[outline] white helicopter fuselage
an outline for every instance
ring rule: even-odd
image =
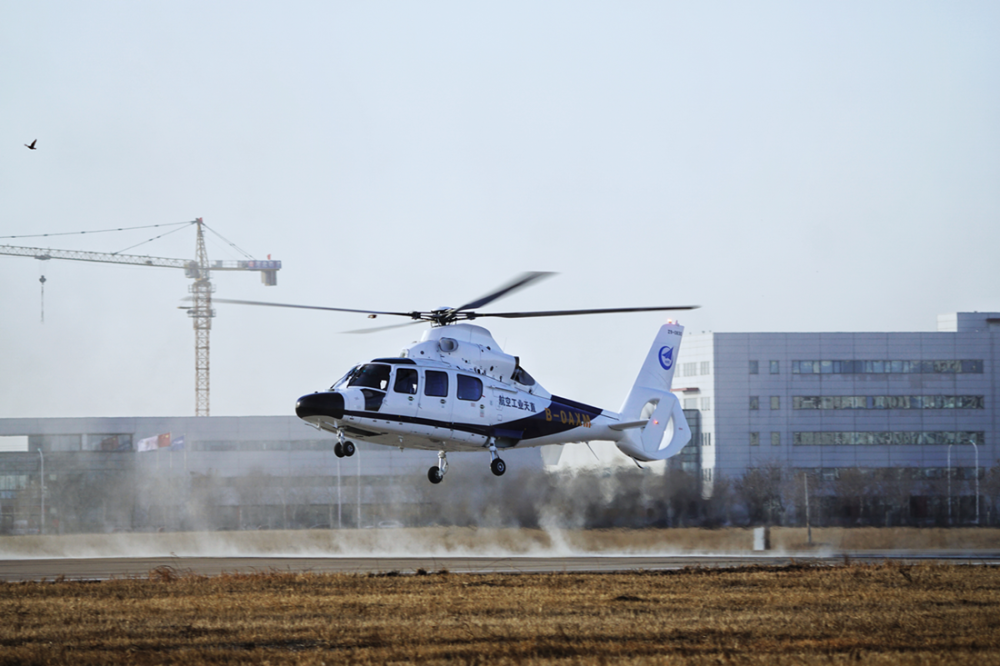
[[[344,399],[343,414],[306,416],[305,420],[331,431],[342,431],[355,438],[389,446],[450,451],[480,450],[493,442],[501,449],[519,445],[537,445],[601,439],[597,434],[601,427],[619,422],[616,414],[605,415],[601,409],[549,395],[545,392],[529,392],[519,386],[434,361],[384,358],[359,366],[356,384],[333,389]],[[363,385],[370,377],[377,379],[379,388]]]
[[[601,440],[616,441],[622,451],[637,460],[659,460],[677,452],[690,438],[678,401],[668,390],[683,328],[671,323],[663,326],[620,414],[549,393],[520,366],[519,359],[502,351],[486,328],[464,323],[432,328],[398,357],[380,358],[356,366],[327,391],[302,396],[295,407],[299,417],[315,427],[336,433],[345,444],[348,437],[388,446],[439,451],[443,461],[444,452],[489,449],[496,460],[498,449]],[[667,426],[672,419],[674,427],[668,437]]]

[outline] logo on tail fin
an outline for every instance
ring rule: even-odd
[[[673,358],[674,348],[669,346],[664,346],[659,351],[659,360],[661,367],[666,370],[670,370],[673,364],[674,360]]]

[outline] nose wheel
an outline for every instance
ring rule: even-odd
[[[338,458],[349,457],[354,455],[356,451],[356,447],[354,443],[348,440],[343,440],[336,443],[334,447],[334,453]]]
[[[438,465],[430,467],[428,471],[428,479],[433,484],[439,484],[443,479],[448,467],[445,451],[440,451],[438,455],[439,461]]]

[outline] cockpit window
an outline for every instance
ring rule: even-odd
[[[525,386],[532,386],[536,383],[533,377],[525,370],[521,367],[517,366],[511,376],[512,380]]]
[[[390,366],[381,364],[365,364],[350,378],[348,386],[353,387],[363,387],[376,389],[384,391],[387,390],[390,373]]]

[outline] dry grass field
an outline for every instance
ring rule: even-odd
[[[882,664],[1000,664],[1000,569],[991,567],[866,565],[830,567],[712,569],[612,574],[466,575],[432,572],[425,575],[331,575],[268,573],[201,578],[162,568],[143,578],[89,583],[60,581],[0,584],[0,664],[266,664],[505,663],[836,664],[850,662]]]

